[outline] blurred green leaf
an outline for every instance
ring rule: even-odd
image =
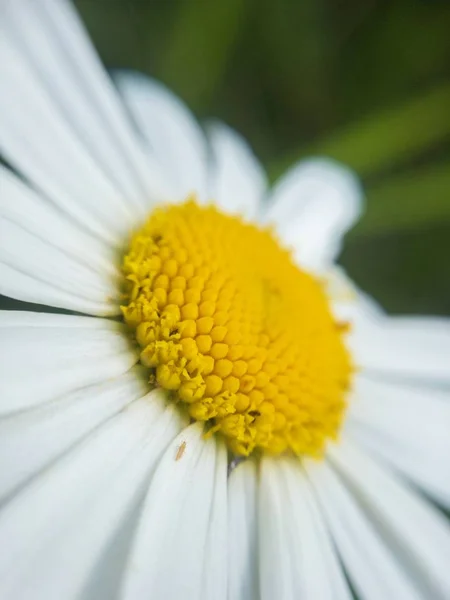
[[[409,230],[387,232],[379,235],[357,236],[346,239],[340,261],[351,277],[364,290],[378,300],[389,313],[432,314],[450,315],[450,300],[448,274],[448,261],[450,246],[450,221]]]
[[[318,130],[324,130],[329,122],[333,104],[334,80],[331,74],[334,56],[333,46],[332,23],[323,9],[323,0],[304,0],[300,2],[268,2],[255,18],[258,22],[259,39],[262,43],[260,52],[264,63],[263,77],[270,79],[271,86],[275,86],[280,100],[277,112],[273,115],[274,119],[281,120],[290,128],[301,107],[302,112],[309,117],[302,134],[314,134]]]
[[[297,160],[307,155],[325,155],[343,162],[354,169],[363,177],[371,177],[396,166],[404,164],[450,138],[450,83],[446,83],[395,108],[378,112],[352,124],[313,145],[287,157],[271,166],[270,173],[273,177],[280,175]]]
[[[450,160],[425,167],[393,177],[367,190],[367,207],[365,215],[348,236],[364,236],[383,233],[396,232],[421,228],[434,224],[440,224],[450,221]]]
[[[161,66],[161,74],[166,83],[181,93],[185,100],[197,109],[207,104],[213,91],[221,80],[229,57],[235,46],[243,19],[245,2],[241,0],[217,0],[213,2],[185,1],[178,4],[173,27],[167,38]]]
[[[363,0],[357,4],[351,1],[344,11],[337,9],[336,17],[340,18],[339,35],[343,37],[338,54],[338,64],[340,81],[339,98],[339,111],[346,120],[355,115],[367,114],[367,111],[388,106],[429,86],[431,81],[439,81],[447,75],[450,62],[450,3],[446,1],[400,0],[385,3]]]

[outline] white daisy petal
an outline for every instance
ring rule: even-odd
[[[379,600],[383,598],[399,598],[411,600],[425,600],[416,589],[414,579],[404,573],[395,552],[385,544],[376,525],[375,526],[327,463],[309,462],[306,467],[308,476],[314,487],[329,529],[336,547],[358,596],[367,600]]]
[[[298,460],[279,458],[275,459],[263,459],[261,474],[260,527],[261,535],[261,563],[260,567],[261,587],[261,599],[271,599],[276,597],[311,600],[351,600],[351,594],[317,506],[317,502],[312,492]]]
[[[355,381],[355,391],[349,406],[346,422],[346,433],[375,456],[381,458],[401,472],[422,488],[438,502],[450,509],[450,467],[448,459],[450,455],[450,392],[427,387],[421,388],[416,386],[375,381],[360,375]]]
[[[355,494],[364,504],[381,531],[385,534],[397,556],[404,562],[404,567],[411,582],[416,581],[416,585],[424,590],[424,597],[444,600],[450,597],[450,573],[448,567],[448,559],[450,555],[450,528],[447,520],[429,503],[387,471],[383,469],[355,446],[347,442],[329,449],[329,457]]]
[[[0,360],[1,368],[0,391],[0,414],[8,414],[43,403],[85,386],[100,382],[125,372],[137,361],[137,351],[132,348],[122,324],[102,319],[97,328],[89,325],[91,318],[85,317],[66,316],[64,320],[58,315],[59,326],[45,326],[33,327],[17,325],[0,328]],[[77,320],[78,327],[73,327],[73,319]],[[47,320],[51,320],[52,315],[46,315]]]
[[[190,193],[195,193],[201,202],[206,200],[207,184],[207,147],[204,133],[184,103],[161,84],[138,73],[120,71],[115,74],[114,79],[133,118],[152,151],[154,156],[159,162],[171,184],[170,192],[174,196],[169,200],[182,202]]]
[[[153,394],[131,404],[129,408],[111,420],[55,465],[46,471],[27,487],[4,508],[0,520],[0,538],[9,541],[8,550],[0,559],[2,597],[55,599],[79,597],[80,588],[88,581],[97,559],[123,522],[127,512],[135,507],[143,492],[143,485],[158,457],[175,432],[164,417],[164,403],[156,402]]]
[[[22,54],[31,65],[39,80],[85,147],[86,153],[90,154],[112,183],[120,189],[136,216],[143,213],[148,200],[155,190],[155,168],[144,154],[134,133],[123,107],[109,78],[104,71],[78,17],[69,2],[50,0],[38,8],[32,0],[19,0],[7,4],[4,14],[4,22],[14,40],[19,43]]]
[[[143,499],[148,488],[148,484],[157,464],[166,448],[187,424],[187,419],[175,406],[169,406],[160,414],[156,414],[151,420],[151,426],[143,443],[138,451],[115,478],[111,486],[101,494],[91,508],[89,518],[84,529],[73,528],[72,535],[67,541],[65,548],[68,556],[74,554],[74,547],[78,562],[76,571],[70,572],[77,586],[77,592],[80,587],[80,573],[85,580],[85,575],[90,569],[90,577],[84,588],[85,594],[81,597],[94,599],[103,598],[112,598],[116,596],[124,570]],[[159,392],[152,392],[149,396],[154,403]],[[166,398],[162,397],[158,403],[164,407]],[[63,592],[57,598],[68,597]]]
[[[132,404],[130,408],[113,419],[92,436],[36,479],[5,506],[0,514],[0,539],[10,541],[8,552],[2,555],[0,565],[2,597],[8,597],[5,592],[11,587],[21,585],[19,579],[23,579],[23,571],[33,560],[61,529],[80,512],[80,508],[89,508],[89,503],[118,470],[126,464],[126,459],[130,457],[142,441],[149,427],[147,416],[153,417],[149,402],[140,401]]]
[[[297,558],[291,536],[284,520],[286,493],[285,487],[280,480],[280,471],[273,468],[272,462],[268,460],[263,460],[261,468],[261,483],[259,493],[259,559],[260,589],[261,599],[266,600],[278,596],[286,600],[291,600],[302,595],[302,579],[301,566],[297,564]],[[292,523],[289,524],[292,529]]]
[[[258,533],[257,510],[258,476],[256,464],[253,460],[245,460],[232,470],[229,478],[228,489],[228,513],[229,517],[228,524],[229,535],[228,550],[228,600],[259,600],[258,559]]]
[[[270,205],[264,216],[264,221],[275,225],[278,234],[285,245],[292,246],[295,258],[301,266],[314,271],[322,272],[330,266],[339,253],[343,236],[357,219],[361,210],[362,189],[352,172],[330,160],[322,159],[312,159],[300,162],[276,183],[272,192]]]
[[[401,316],[362,320],[351,330],[348,341],[357,365],[366,369],[373,374],[432,383],[450,383],[450,319],[435,317],[405,317]]]
[[[156,470],[148,492],[127,568],[123,596],[125,600],[150,597],[174,600],[181,598],[188,600],[208,599],[205,593],[210,593],[211,577],[219,581],[214,590],[214,599],[226,598],[226,567],[227,543],[225,539],[226,517],[224,501],[216,492],[218,482],[226,480],[226,451],[216,439],[203,440],[203,427],[198,422],[183,431],[169,447]],[[214,542],[212,537],[213,532],[220,542]]]
[[[62,307],[68,310],[99,316],[115,316],[120,312],[117,302],[113,300],[112,302],[107,299],[103,302],[92,301],[61,290],[49,284],[39,280],[30,275],[25,274],[0,261],[0,294],[26,302],[41,304],[57,307]]]
[[[106,274],[113,276],[118,274],[117,263],[117,253],[108,245],[89,235],[58,211],[51,204],[30,188],[9,170],[0,165],[0,216],[13,222],[26,231],[45,241],[53,247],[58,249],[85,266],[89,267],[99,276],[105,277]]]
[[[213,440],[216,445],[216,462],[213,477],[213,496],[210,503],[210,520],[208,528],[203,567],[203,574],[200,600],[209,600],[214,597],[220,600],[226,600],[228,585],[227,553],[228,545],[228,535],[227,531],[228,525],[227,478],[228,457],[225,445],[221,442],[217,443],[217,440]]]
[[[119,242],[130,222],[124,209],[120,206],[121,200],[79,141],[73,134],[46,91],[40,84],[33,69],[25,61],[9,36],[5,23],[0,21],[0,53],[2,57],[2,67],[0,71],[0,149],[9,162],[26,176],[39,190],[45,194],[63,211],[88,230],[113,245]]]
[[[122,409],[131,402],[145,395],[149,388],[145,381],[145,374],[137,368],[133,368],[127,373],[117,378],[77,390],[53,402],[47,403],[32,410],[23,412],[0,420],[0,499],[50,463],[100,424]]]
[[[369,322],[378,320],[385,316],[385,312],[381,306],[371,297],[360,290],[350,279],[343,268],[338,265],[334,265],[324,274],[323,281],[325,284],[325,290],[329,298],[333,312],[339,321],[347,321],[352,324],[353,328],[359,327],[360,322],[364,326]]]
[[[16,328],[20,327],[53,328],[62,328],[66,329],[75,328],[102,330],[109,327],[121,327],[117,323],[115,326],[113,321],[106,321],[103,319],[81,316],[74,316],[70,315],[38,312],[5,310],[0,311],[0,331],[8,327]]]
[[[117,279],[110,276],[102,277],[87,266],[82,264],[75,258],[70,257],[43,238],[30,233],[20,225],[0,215],[0,260],[2,264],[9,266],[11,270],[15,271],[69,294],[74,298],[71,308],[77,307],[77,298],[81,299],[78,310],[82,310],[84,305],[83,301],[87,300],[100,307],[107,303],[111,304],[111,313],[120,314],[119,304],[120,300]],[[0,288],[10,289],[14,285],[6,279],[0,284]]]
[[[213,156],[213,162],[211,166],[210,196],[223,211],[234,214],[238,214],[250,219],[255,217],[261,208],[261,204],[267,190],[267,177],[261,165],[244,139],[237,133],[223,124],[218,122],[210,125],[207,130],[208,137],[211,145]]]

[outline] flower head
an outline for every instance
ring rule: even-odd
[[[184,403],[191,418],[212,423],[209,432],[221,432],[233,454],[248,456],[256,449],[277,455],[289,450],[299,456],[320,454],[327,438],[337,436],[350,383],[350,359],[342,338],[344,328],[331,315],[323,284],[296,266],[287,251],[281,248],[272,233],[223,213],[213,206],[201,207],[193,201],[155,210],[146,224],[134,234],[123,267],[127,282],[126,305],[122,307],[125,321],[132,329],[141,348],[140,359],[151,370],[153,381],[177,401]]]
[[[321,158],[298,164],[269,190],[263,170],[243,139],[220,123],[204,132],[183,104],[159,84],[134,74],[118,73],[113,84],[100,65],[73,10],[65,0],[4,2],[0,16],[0,150],[9,166],[0,166],[0,292],[15,299],[47,306],[46,311],[1,311],[0,466],[0,598],[189,599],[351,598],[348,579],[362,598],[450,598],[450,527],[437,508],[416,489],[444,507],[450,508],[449,437],[450,325],[446,319],[389,317],[357,288],[335,264],[343,236],[359,215],[362,189],[346,168]]]

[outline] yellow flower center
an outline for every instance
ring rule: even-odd
[[[294,265],[288,251],[280,246],[271,232],[243,222],[240,218],[223,214],[213,206],[201,207],[191,200],[183,204],[163,207],[154,211],[144,226],[133,236],[122,267],[127,281],[127,303],[122,309],[126,323],[131,327],[141,348],[141,362],[151,370],[151,380],[169,392],[174,401],[184,405],[192,419],[210,422],[210,432],[221,431],[233,453],[246,456],[257,449],[273,454],[290,451],[298,455],[320,456],[327,438],[336,438],[342,419],[351,372],[350,358],[342,339],[344,328],[334,321],[320,282]]]

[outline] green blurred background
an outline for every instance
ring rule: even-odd
[[[323,154],[340,159],[355,169],[364,181],[368,206],[363,220],[349,235],[341,261],[361,286],[379,299],[390,312],[450,314],[450,2],[443,0],[148,0],[76,0],[76,4],[106,66],[137,69],[162,80],[181,96],[200,119],[216,116],[241,132],[250,142],[273,180],[302,155]]]

